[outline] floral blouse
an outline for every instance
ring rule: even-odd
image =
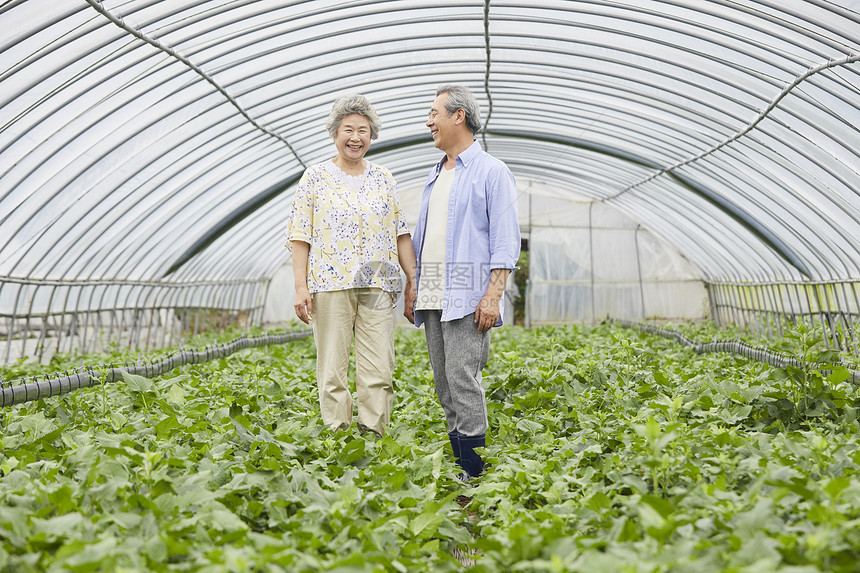
[[[398,262],[397,237],[409,233],[399,202],[394,178],[387,169],[367,161],[365,172],[358,176],[347,175],[330,160],[310,167],[305,171],[296,191],[288,224],[285,246],[291,250],[293,241],[300,240],[310,244],[307,282],[310,293],[365,287],[379,288],[389,292],[399,292],[401,288],[400,268]]]

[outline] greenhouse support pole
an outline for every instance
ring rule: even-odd
[[[118,311],[120,314],[119,320],[121,317],[122,310],[118,308],[118,300],[120,289],[117,288],[116,293],[114,296],[114,300],[110,303],[111,308],[110,315],[108,338],[109,343],[120,343],[121,333],[115,333],[115,331],[118,327]],[[106,289],[106,295],[108,290]]]
[[[775,313],[775,318],[778,332],[780,337],[783,337],[785,328],[784,322],[784,318],[786,314],[784,304],[780,292],[780,285],[776,283],[771,283],[769,290],[770,296],[773,302]]]
[[[715,303],[711,284],[705,280],[704,284],[708,300],[709,314],[711,321],[718,324],[718,321],[715,315]]]
[[[814,330],[815,326],[814,314],[812,300],[809,293],[809,288],[808,284],[804,284],[803,289],[807,303],[808,314],[810,323],[810,327]]]
[[[842,298],[839,293],[839,282],[832,282],[829,286],[829,291],[835,305],[835,312],[832,317],[833,323],[833,335],[835,347],[840,350],[849,348],[844,336],[845,328],[845,314],[847,307],[843,308]]]
[[[822,303],[821,293],[819,289],[819,285],[812,285],[815,300],[818,310],[819,321],[823,330],[825,335],[826,347],[830,348],[830,338],[827,332],[829,328],[829,323],[826,318],[823,304]]]
[[[193,302],[193,298],[191,298],[196,290],[189,287],[183,289],[183,303],[181,319],[181,336],[180,340],[186,340],[186,333],[191,327],[190,306]]]
[[[742,317],[735,301],[736,297],[734,290],[735,286],[727,283],[724,287],[725,292],[724,297],[727,313],[728,324],[734,324],[740,326],[742,322]]]
[[[754,297],[754,304],[758,309],[759,318],[758,321],[766,332],[767,336],[770,340],[773,336],[773,332],[770,325],[769,314],[763,294],[763,287],[761,284],[753,286],[752,293]]]
[[[125,332],[126,328],[127,318],[132,321],[133,315],[130,306],[130,300],[136,285],[129,285],[125,298],[122,304],[121,322],[119,326],[120,337],[124,331]],[[129,325],[128,348],[132,348],[132,331],[133,323]]]
[[[69,338],[69,353],[73,352],[75,348],[80,348],[80,315],[79,317],[80,300],[82,289],[78,287],[75,292]]]
[[[522,294],[525,296],[524,313],[524,325],[526,329],[531,329],[531,310],[532,282],[531,271],[533,267],[531,253],[534,244],[533,237],[533,214],[532,210],[533,200],[533,194],[529,191],[528,198],[529,244],[529,260],[528,271],[529,275],[526,281],[526,292]]]
[[[850,289],[853,295],[855,308],[857,314],[853,316],[850,311],[851,305],[848,295],[845,292],[846,302],[846,306],[849,310],[848,317],[849,322],[848,329],[852,341],[853,351],[856,355],[858,352],[858,347],[855,329],[860,323],[860,301],[858,298],[856,284],[851,284]],[[843,282],[843,292],[848,284]],[[851,317],[855,316],[858,318],[852,319]]]
[[[85,335],[86,336],[87,317],[85,313],[81,318],[82,299],[85,294],[83,285],[78,290],[75,302],[75,312],[77,319],[76,323],[77,331],[77,344],[80,352],[84,354],[87,352],[86,347]]]
[[[134,309],[133,338],[135,348],[141,348],[141,331],[143,319],[142,315],[143,311],[141,304],[141,298],[144,297],[144,285],[140,283],[137,295],[135,299],[133,309]]]
[[[793,285],[794,295],[794,299],[797,304],[797,313],[793,315],[792,319],[794,328],[796,328],[798,321],[804,322],[805,323],[807,319],[803,310],[804,308],[803,297],[799,285],[795,282]]]
[[[799,297],[796,284],[794,285],[786,285],[785,292],[786,290],[786,297],[788,301],[790,314],[788,316],[790,321],[790,325],[786,325],[790,328],[796,327],[797,321],[797,315],[794,306],[794,297]],[[798,306],[799,310],[801,306],[799,300],[797,300]],[[792,295],[792,289],[795,292]],[[794,289],[789,287],[794,286]]]
[[[638,275],[641,310],[641,319],[646,320],[647,315],[646,311],[644,289],[642,274],[639,239],[639,235],[641,228],[641,224],[638,224],[634,232],[634,239],[636,254],[637,271]]]
[[[159,302],[157,314],[158,320],[158,348],[162,348],[166,346],[169,339],[168,326],[169,317],[167,316],[170,306],[170,299],[171,289],[169,284],[159,284]]]
[[[98,318],[97,323],[97,332],[103,335],[102,343],[99,347],[100,351],[104,349],[106,345],[104,343],[104,334],[102,331],[102,320],[101,316],[104,308],[105,308],[105,298],[109,290],[109,283],[104,283],[97,307],[96,313]],[[113,314],[113,310],[108,310],[110,317],[110,326],[107,335],[107,341],[110,342],[112,332]],[[98,340],[94,343],[98,346]]]
[[[709,299],[712,303],[712,318],[717,325],[722,326],[724,317],[724,308],[722,292],[724,288],[722,285],[713,283],[705,283],[708,285],[709,293]]]
[[[723,284],[724,293],[723,298],[726,310],[727,324],[733,324],[740,325],[734,302],[733,286],[729,284]]]
[[[5,356],[5,362],[9,363],[12,344],[13,330],[14,319],[15,313],[15,306],[13,306],[12,311],[10,315],[7,320],[7,340]]]
[[[834,296],[837,301],[838,313],[838,327],[837,332],[840,342],[839,347],[847,350],[853,346],[850,337],[850,308],[844,281],[839,283],[834,283],[833,288]]]
[[[258,307],[259,307],[257,320],[254,326],[262,326],[264,319],[265,302],[268,298],[268,294],[271,287],[271,279],[265,280],[265,286],[263,292],[262,299],[258,299]]]
[[[88,323],[91,316],[92,320],[93,326],[93,331],[92,342],[93,340],[92,352],[98,351],[97,349],[100,321],[100,314],[99,312],[100,306],[94,309],[93,302],[93,298],[95,297],[98,285],[94,284],[89,287],[89,298],[87,306]]]
[[[55,349],[55,353],[60,353],[63,335],[65,333],[66,315],[69,314],[68,309],[69,299],[72,289],[70,285],[66,290],[62,305],[60,312],[60,322],[58,330],[57,343]],[[70,324],[71,322],[71,316],[70,318]]]
[[[764,310],[761,303],[759,295],[759,288],[756,284],[746,286],[749,302],[749,312],[753,318],[753,322],[758,333],[767,337],[770,336],[769,330],[764,327],[766,326],[763,322]]]
[[[592,214],[594,203],[593,200],[589,205],[589,244],[590,266],[590,287],[592,317],[591,318],[593,324],[597,321],[596,314],[595,286],[594,271],[594,257],[593,222]]]
[[[30,333],[30,323],[34,305],[38,291],[38,286],[33,286],[34,290],[31,294],[28,307],[23,336],[20,337],[21,341],[21,349],[20,356],[23,358],[26,354],[26,343]]]
[[[170,346],[174,344],[175,336],[175,329],[174,325],[175,321],[177,304],[176,295],[178,289],[176,285],[171,285],[169,289],[169,293],[167,297],[167,305],[168,307],[166,319],[168,322],[167,331],[168,333],[166,345]]]
[[[740,299],[735,291],[737,287],[733,284],[726,284],[726,299],[729,305],[729,309],[731,309],[732,322],[740,327],[744,318],[738,306]]]
[[[746,324],[741,325],[741,322],[744,318],[740,308],[740,301],[736,285],[732,284],[733,285],[727,285],[727,297],[729,301],[733,323],[739,326],[746,326]]]
[[[39,341],[37,346],[38,350],[37,358],[40,363],[42,361],[44,354],[44,347],[47,342],[47,335],[49,319],[51,315],[51,310],[54,296],[56,292],[57,286],[55,283],[50,290],[47,303],[45,314],[43,318]]]
[[[19,304],[22,292],[25,286],[23,283],[19,283],[12,312],[12,317],[10,321],[10,325],[8,334],[9,338],[9,348],[11,348],[14,333],[16,332],[16,321],[18,317]],[[22,341],[22,352],[18,355],[23,357],[23,350],[24,346]]]
[[[724,297],[725,285],[719,284],[711,284],[711,292],[713,296],[714,319],[717,325],[722,326],[728,321],[726,314],[728,311],[724,301]]]

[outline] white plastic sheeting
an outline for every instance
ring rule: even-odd
[[[527,299],[527,314],[532,325],[580,321],[593,322],[608,318],[632,320],[663,319],[704,319],[708,313],[707,294],[699,273],[671,247],[622,213],[602,203],[567,201],[535,195],[531,199],[530,278]]]
[[[860,11],[857,1],[683,0],[528,0],[379,0],[231,0],[11,0],[0,7],[0,277],[47,280],[184,281],[270,278],[289,259],[281,240],[294,186],[305,166],[330,157],[335,152],[323,125],[334,97],[347,92],[366,93],[381,114],[384,128],[369,157],[391,169],[405,190],[416,190],[437,157],[423,124],[437,84],[452,82],[470,85],[483,105],[487,127],[478,140],[512,167],[525,194],[531,185],[612,206],[638,225],[639,246],[660,243],[707,281],[852,280],[860,277]],[[603,298],[630,302],[629,314],[681,313],[657,295],[641,309],[635,292],[614,287]],[[553,234],[566,244],[573,243],[576,230],[561,224]],[[601,249],[615,249],[611,233],[595,232]],[[601,316],[608,307],[595,297],[591,313]]]

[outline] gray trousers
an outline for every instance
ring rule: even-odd
[[[482,371],[489,357],[490,332],[479,333],[472,314],[457,320],[441,322],[441,311],[423,311],[425,315],[424,325],[429,355],[438,397],[447,419],[449,433],[456,432],[464,436],[481,436],[486,434],[488,426],[485,392],[481,385]]]

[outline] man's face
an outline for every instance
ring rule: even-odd
[[[453,138],[453,134],[455,127],[455,122],[458,112],[448,115],[445,105],[448,99],[448,93],[442,93],[433,101],[426,125],[430,130],[436,148],[445,151]]]

